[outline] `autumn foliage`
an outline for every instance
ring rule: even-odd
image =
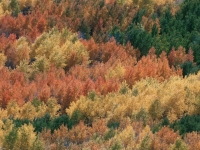
[[[0,149],[19,150],[29,149],[33,150],[92,149],[90,150],[109,149],[116,150],[121,149],[152,150],[195,150],[200,148],[200,129],[197,124],[200,111],[200,73],[198,73],[200,61],[199,48],[200,40],[199,28],[198,9],[193,9],[199,2],[195,0],[190,4],[188,0],[179,5],[180,1],[169,0],[65,0],[0,0]]]

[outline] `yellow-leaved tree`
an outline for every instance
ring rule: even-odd
[[[2,53],[0,53],[0,70],[3,66],[4,68],[5,63],[7,59],[7,57]]]
[[[21,38],[17,40],[16,57],[16,58],[15,62],[19,70],[24,72],[26,77],[30,78],[31,79],[38,73],[47,71],[52,65],[56,67],[57,68],[62,68],[66,70],[70,70],[69,69],[77,64],[88,64],[89,62],[89,54],[85,47],[83,45],[78,39],[78,35],[73,33],[67,29],[65,27],[61,32],[57,29],[54,28],[47,32],[44,33],[38,37],[37,38],[33,44],[29,43],[26,38],[22,37]]]
[[[122,80],[125,73],[125,69],[120,63],[118,64],[117,65],[110,68],[109,69],[106,75],[105,76],[106,79],[116,79],[114,78],[121,79]]]
[[[183,142],[180,138],[178,138],[173,145],[170,146],[169,150],[188,150],[188,148],[187,144]]]
[[[4,130],[2,129],[4,124],[2,120],[0,120],[0,147],[4,146],[3,145],[3,140],[5,135],[4,134]]]
[[[151,144],[153,136],[153,132],[152,134],[150,127],[147,125],[141,132],[141,134],[140,132],[138,139],[139,137],[139,143],[137,144],[137,148],[140,150],[150,150],[151,148]]]
[[[89,55],[82,43],[78,40],[78,36],[77,35],[72,33],[67,29],[63,29],[61,32],[54,28],[52,30],[47,33],[43,33],[40,37],[38,37],[33,45],[31,56],[32,58],[36,58],[36,60],[41,57],[45,58],[48,62],[53,64],[54,65],[58,68],[66,68],[68,69],[76,64],[80,64],[89,62],[88,61]]]
[[[47,114],[49,114],[51,118],[54,118],[60,115],[60,113],[59,111],[61,107],[57,102],[57,100],[53,98],[49,98],[46,103],[34,99],[32,102],[28,102],[23,105],[20,107],[17,103],[16,101],[12,101],[7,105],[6,109],[0,109],[1,114],[0,115],[0,119],[7,119],[8,117],[14,119],[27,119],[32,121],[37,118],[40,118],[46,115]]]
[[[49,100],[48,98],[47,105],[46,103],[47,107],[46,111],[49,115],[50,114],[51,117],[54,118],[59,116],[60,112],[59,111],[61,108],[62,107],[58,104],[56,99],[54,98],[50,98]]]
[[[14,129],[14,125],[12,120],[8,119],[6,120],[4,121],[6,122],[1,122],[0,125],[1,125],[0,132],[1,135],[0,140],[0,144],[1,148],[10,149],[12,149],[13,148],[16,137],[16,134],[12,136],[11,134],[14,132],[12,131],[16,132],[12,129]]]
[[[16,101],[10,101],[12,102],[8,103],[6,110],[7,112],[7,116],[11,118],[16,119],[19,117],[20,109],[20,108]]]
[[[36,139],[36,132],[35,134],[34,129],[32,125],[30,123],[29,125],[25,124],[19,128],[17,132],[17,137],[16,141],[14,145],[14,149],[17,150],[21,150],[32,149],[30,148],[34,145],[33,144]]]
[[[33,44],[30,44],[26,38],[22,37],[16,41],[16,58],[15,62],[19,70],[25,73],[25,76],[28,78],[33,79],[36,74],[40,72],[46,72],[52,65],[56,67],[57,68],[62,68],[66,70],[68,70],[73,66],[77,64],[88,64],[89,62],[89,54],[85,47],[83,45],[79,40],[78,35],[71,32],[67,29],[64,29],[61,31],[58,30],[54,28],[53,29],[48,32],[49,33],[46,32],[41,35],[37,38]]]
[[[117,141],[118,143],[121,147],[122,147],[126,149],[134,149],[136,148],[135,145],[136,147],[135,142],[136,142],[135,139],[135,133],[132,126],[128,125],[130,126],[128,126],[122,131],[110,140],[112,146],[113,148],[114,144],[116,144]]]
[[[15,65],[19,65],[20,61],[24,60],[29,61],[30,57],[29,55],[31,48],[30,49],[30,44],[25,37],[21,37],[17,40],[16,45],[16,53],[15,62],[14,60]]]
[[[10,5],[11,0],[2,0],[0,3],[0,17],[1,17],[7,14],[11,14],[11,10]]]
[[[26,103],[22,106],[20,110],[19,119],[27,119],[32,120],[36,118],[37,114],[35,107],[30,103],[32,102],[28,102]]]

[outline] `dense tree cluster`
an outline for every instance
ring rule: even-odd
[[[46,149],[55,150],[70,149],[74,150],[85,149],[97,150],[102,149],[118,150],[122,149],[151,150],[193,150],[200,149],[199,121],[200,109],[200,75],[199,71],[200,59],[200,4],[200,0],[185,1],[169,0],[0,0],[0,149],[13,150],[41,150]]]

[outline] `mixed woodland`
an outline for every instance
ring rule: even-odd
[[[11,150],[120,150],[195,150],[200,149],[200,65],[200,0],[0,0],[0,149]]]

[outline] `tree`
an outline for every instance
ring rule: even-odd
[[[180,139],[177,139],[175,143],[171,146],[170,147],[171,150],[188,150],[188,148],[186,144]]]

